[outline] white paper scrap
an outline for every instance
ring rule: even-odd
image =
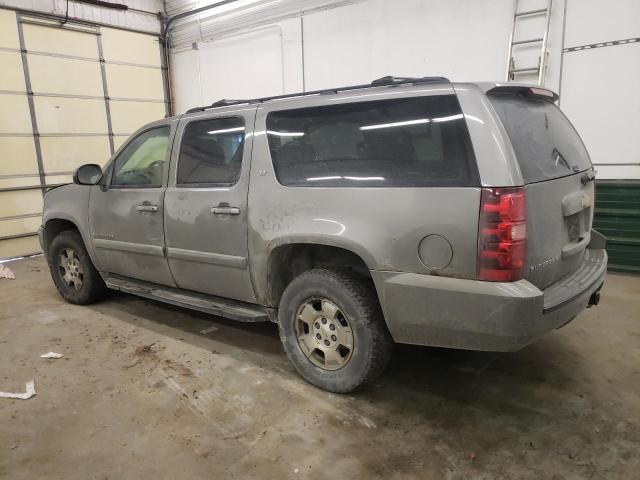
[[[40,355],[40,358],[51,359],[58,359],[63,357],[65,355],[58,353],[53,352],[50,352]]]
[[[26,400],[36,395],[35,389],[34,380],[32,380],[26,383],[26,393],[14,393],[0,392],[0,398],[8,398]]]
[[[0,278],[12,279],[12,280],[16,278],[15,275],[12,270],[2,264],[0,264]]]

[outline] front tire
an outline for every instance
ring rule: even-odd
[[[86,250],[82,238],[78,232],[73,230],[62,232],[55,237],[48,249],[48,262],[54,284],[62,297],[68,302],[73,304],[84,305],[92,303],[104,297],[108,290],[100,275],[94,266]]]
[[[278,317],[280,336],[286,353],[293,366],[306,381],[325,390],[338,393],[346,393],[371,383],[383,372],[389,361],[393,346],[393,342],[386,326],[375,291],[370,282],[346,270],[313,269],[302,273],[288,285],[280,301]]]

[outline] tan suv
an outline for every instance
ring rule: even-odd
[[[295,369],[309,382],[334,392],[348,392],[375,379],[386,367],[394,342],[475,350],[514,351],[571,320],[586,307],[597,303],[607,264],[604,238],[591,228],[594,208],[594,173],[587,151],[572,125],[555,105],[558,96],[546,89],[512,84],[452,83],[443,78],[384,78],[367,85],[244,101],[223,101],[145,126],[132,136],[103,168],[87,164],[76,171],[73,184],[47,193],[41,239],[56,287],[67,301],[80,304],[94,302],[109,288],[247,322],[277,321],[284,348]]]

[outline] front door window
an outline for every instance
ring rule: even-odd
[[[132,140],[118,156],[115,161],[111,186],[116,187],[142,187],[150,188],[162,186],[166,165],[170,131],[170,126],[164,126],[145,131]]]

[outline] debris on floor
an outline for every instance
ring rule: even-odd
[[[11,269],[2,264],[0,264],[0,278],[4,278],[12,280],[16,278],[15,275]]]
[[[14,393],[0,392],[0,398],[4,398],[17,399],[26,400],[36,395],[34,381],[33,379],[25,384],[26,389],[25,393]]]
[[[63,357],[65,355],[58,353],[53,352],[50,352],[40,355],[40,358],[51,359],[58,359]]]
[[[136,356],[137,355],[141,355],[145,354],[152,353],[152,348],[155,343],[156,342],[152,343],[151,344],[138,346],[135,351]]]
[[[206,328],[200,331],[200,334],[207,334],[212,332],[218,330],[218,327],[214,326],[212,326],[207,328]]]

